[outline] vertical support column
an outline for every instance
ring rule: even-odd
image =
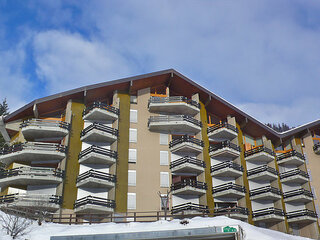
[[[120,113],[118,123],[119,136],[118,141],[118,157],[117,161],[116,170],[117,181],[115,193],[116,209],[114,210],[118,213],[123,213],[127,212],[127,204],[128,182],[128,162],[129,140],[130,113],[130,95],[127,93],[123,93],[117,92],[115,97],[119,98],[119,105]]]
[[[63,199],[62,209],[73,209],[73,205],[77,198],[77,194],[76,179],[78,175],[80,166],[78,160],[78,156],[81,150],[82,144],[80,139],[80,135],[82,128],[83,130],[84,122],[82,117],[82,113],[85,107],[83,103],[77,102],[70,99],[67,104],[66,113],[66,122],[71,123],[71,128],[69,133],[69,137],[67,138],[65,143],[68,148],[67,157],[60,162],[60,168],[65,171],[65,178],[63,183],[57,189],[57,195],[60,195],[62,192]]]
[[[243,175],[243,186],[245,186],[246,190],[245,199],[243,199],[243,198],[239,200],[239,204],[244,205],[248,208],[249,212],[248,221],[248,223],[253,224],[252,215],[252,208],[249,191],[249,185],[246,172],[247,172],[247,168],[246,163],[244,156],[245,148],[244,150],[243,138],[243,134],[239,124],[236,124],[236,126],[238,130],[238,142],[241,150],[240,157],[240,161],[242,166],[244,170]]]

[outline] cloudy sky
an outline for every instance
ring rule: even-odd
[[[0,100],[6,98],[12,111],[37,98],[82,86],[150,72],[173,68],[212,91],[264,123],[269,122],[284,122],[293,127],[320,118],[320,0],[253,0],[249,1],[233,0],[93,0],[48,0],[42,1],[0,0]]]

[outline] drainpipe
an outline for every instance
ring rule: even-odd
[[[9,143],[10,142],[10,138],[6,130],[4,121],[3,116],[0,116],[0,131],[5,141],[5,142]]]

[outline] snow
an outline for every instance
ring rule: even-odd
[[[155,231],[179,229],[184,229],[202,227],[225,226],[230,226],[239,225],[244,229],[245,240],[275,240],[273,239],[282,240],[296,240],[309,239],[290,235],[276,231],[257,227],[241,221],[222,216],[211,218],[196,217],[191,219],[188,219],[189,223],[185,225],[180,224],[180,220],[167,221],[163,220],[155,222],[145,223],[139,223],[135,222],[127,223],[104,223],[88,225],[66,225],[51,223],[44,223],[39,227],[36,222],[30,226],[30,233],[20,238],[20,239],[37,240],[50,240],[50,236],[80,235],[116,233],[130,232],[151,231]],[[12,240],[1,228],[0,230],[0,240]]]

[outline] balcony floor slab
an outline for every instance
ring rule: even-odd
[[[226,168],[228,167],[221,169],[211,172],[211,176],[214,177],[238,177],[243,175],[243,172],[232,168]]]
[[[90,213],[103,214],[112,214],[114,211],[114,209],[109,207],[103,206],[92,204],[86,204],[81,206],[80,206],[74,209],[74,212],[80,214]]]
[[[304,160],[296,156],[292,156],[292,157],[285,158],[277,161],[279,163],[277,164],[284,165],[292,165],[299,166],[303,164],[304,164]]]
[[[272,181],[277,179],[278,177],[278,176],[270,172],[266,171],[262,172],[256,174],[253,174],[247,177],[249,179],[247,180],[262,181]]]
[[[172,194],[177,195],[202,195],[206,193],[206,190],[205,189],[201,189],[189,186],[185,186],[185,187],[178,189],[172,191]]]
[[[225,198],[234,198],[238,199],[244,197],[246,193],[242,192],[232,189],[227,189],[229,190],[224,190],[219,192],[213,193],[213,197],[216,198],[216,197]]]
[[[81,137],[81,141],[84,142],[113,142],[117,140],[117,136],[107,132],[101,131],[96,129],[92,129],[92,130],[88,132],[83,136]]]
[[[204,167],[189,163],[185,163],[181,164],[172,168],[171,167],[171,172],[174,173],[194,173],[199,174],[203,172],[204,172]]]
[[[91,177],[89,177],[87,178],[82,180],[78,182],[77,182],[76,186],[79,188],[111,188],[115,186],[115,183],[107,180],[99,179]]]
[[[258,152],[260,153],[256,153],[252,155],[245,157],[246,162],[247,161],[258,162],[270,162],[275,160],[275,157],[265,152]]]
[[[251,201],[256,200],[256,201],[259,200],[268,200],[275,201],[281,199],[281,195],[276,194],[271,192],[267,192],[259,194],[249,197]]]
[[[284,220],[285,219],[284,216],[280,216],[275,214],[269,214],[267,215],[266,215],[255,217],[252,219],[254,222],[279,222]]]
[[[118,115],[116,113],[110,112],[110,111],[98,108],[94,108],[86,114],[84,115],[83,119],[86,120],[106,121],[113,121],[117,119],[118,119]]]
[[[231,140],[237,137],[237,133],[236,132],[224,127],[215,130],[209,133],[208,134],[208,138],[211,140],[220,142],[226,140]]]
[[[233,159],[240,156],[240,152],[237,151],[231,148],[227,147],[224,148],[220,149],[219,149],[215,151],[212,151],[209,153],[210,157],[217,158],[222,158]]]
[[[59,127],[45,126],[26,126],[21,129],[23,135],[26,140],[42,139],[55,138],[62,138],[66,136],[69,132],[67,129]]]
[[[162,112],[178,114],[184,114],[193,116],[201,111],[200,110],[200,109],[194,106],[184,102],[174,102],[170,103],[150,103],[149,107],[149,111],[152,112]]]
[[[287,197],[289,198],[284,198],[284,202],[287,203],[297,203],[301,202],[305,203],[310,202],[314,199],[313,198],[305,195],[296,195],[298,196]]]
[[[308,182],[309,179],[303,176],[299,175],[293,175],[295,176],[285,177],[287,178],[282,178],[281,181],[283,183],[304,183]]]
[[[29,185],[41,185],[58,184],[63,182],[62,178],[54,176],[41,176],[33,175],[29,174],[31,175],[21,175],[4,178],[0,179],[0,187],[4,187],[12,185],[22,186]]]
[[[292,218],[287,219],[288,223],[307,223],[316,222],[317,220],[317,218],[316,217],[306,216],[302,216],[298,217]]]
[[[112,157],[100,154],[94,152],[90,152],[92,153],[89,153],[84,156],[83,156],[79,159],[79,163],[84,164],[104,164],[111,165],[115,163],[116,161],[116,159]]]
[[[193,153],[201,153],[203,151],[203,147],[193,143],[188,142],[185,142],[174,145],[170,150],[174,153],[176,152]]]
[[[191,123],[187,121],[172,121],[168,122],[150,122],[149,126],[149,130],[152,131],[157,131],[155,132],[161,131],[174,133],[178,133],[193,134],[197,133],[201,131],[201,127]]]

